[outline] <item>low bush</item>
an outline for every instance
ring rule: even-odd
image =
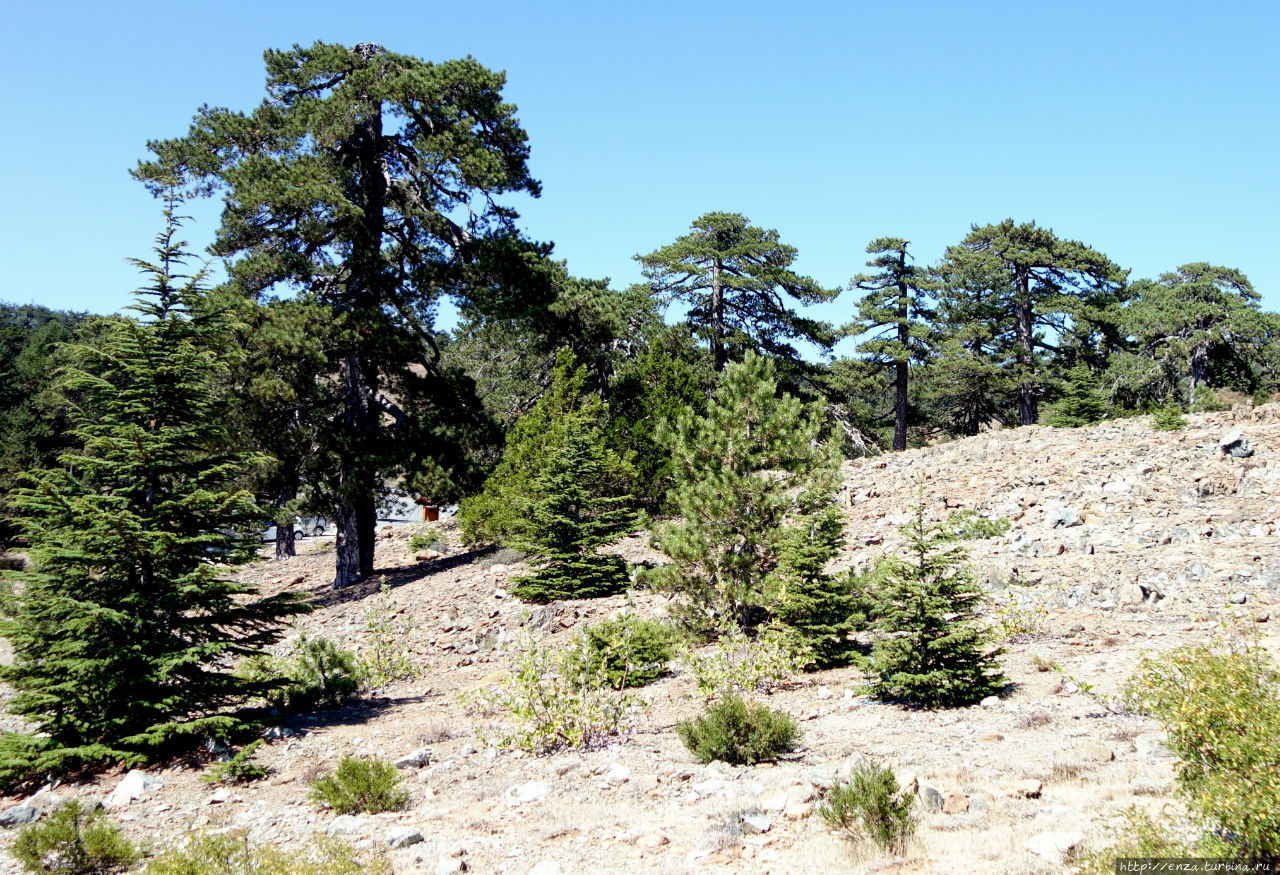
[[[629,727],[627,715],[636,702],[632,697],[609,685],[605,665],[592,663],[571,653],[562,654],[528,641],[520,648],[513,675],[495,689],[474,692],[462,698],[470,712],[505,714],[516,722],[514,727],[504,727],[496,740],[498,744],[541,754],[567,748],[596,748],[623,734]]]
[[[667,674],[673,653],[673,631],[669,625],[659,620],[645,620],[628,613],[585,628],[569,659],[574,674],[602,675],[606,683],[615,689],[644,686]]]
[[[812,650],[793,629],[778,626],[768,627],[754,637],[749,636],[733,625],[723,631],[713,644],[699,649],[687,644],[682,655],[700,692],[709,699],[727,694],[748,693],[767,689],[795,675],[810,659]]]
[[[1194,646],[1181,648],[1161,657],[1145,658],[1124,690],[1124,704],[1158,719],[1167,733],[1169,750],[1177,756],[1176,778],[1191,810],[1206,819],[1237,856],[1253,860],[1280,861],[1280,757],[1276,757],[1276,739],[1280,737],[1280,673],[1266,651],[1259,648]]]
[[[856,840],[869,839],[883,849],[898,854],[903,853],[908,839],[914,832],[916,824],[912,811],[913,796],[910,791],[900,788],[890,767],[863,760],[854,767],[847,781],[837,781],[830,788],[825,802],[818,808],[818,813],[829,826],[846,834]]]
[[[406,643],[409,639],[413,628],[412,621],[406,616],[399,616],[389,594],[389,588],[384,584],[379,595],[370,599],[364,614],[365,627],[368,634],[366,647],[362,654],[360,675],[372,686],[378,687],[394,681],[417,678],[421,672],[418,666],[409,656]]]
[[[375,813],[398,810],[408,801],[408,790],[400,786],[400,774],[394,765],[376,757],[366,759],[348,756],[344,756],[334,771],[317,779],[312,786],[312,799],[327,806],[338,814]]]
[[[800,731],[794,719],[784,712],[772,710],[734,694],[710,703],[702,716],[693,721],[684,721],[677,724],[676,731],[686,748],[700,761],[706,763],[717,760],[733,764],[751,764],[775,760],[780,755],[793,749],[800,736]]]
[[[284,693],[285,702],[291,707],[304,709],[318,706],[337,707],[359,690],[363,679],[363,672],[355,654],[340,648],[332,640],[325,638],[309,638],[303,634],[295,643],[284,669],[289,681]]]
[[[986,539],[1001,536],[1011,529],[1011,521],[1004,517],[992,518],[984,517],[969,509],[951,511],[943,528],[951,536],[958,540],[971,540]]]
[[[1183,429],[1187,423],[1183,416],[1182,408],[1175,402],[1171,402],[1162,407],[1156,408],[1151,415],[1151,426],[1154,430],[1165,431],[1174,431]]]
[[[447,541],[442,534],[434,530],[429,529],[411,534],[408,544],[410,550],[416,552],[429,550],[444,553],[448,551],[449,546]]]
[[[101,809],[91,809],[74,799],[58,807],[43,819],[22,829],[9,850],[28,872],[65,873],[69,875],[93,875],[122,871],[134,865],[140,857],[139,851],[121,832],[118,826],[108,821]]]
[[[350,845],[331,838],[316,838],[306,849],[290,850],[253,843],[242,833],[198,834],[181,845],[157,855],[144,870],[145,875],[367,875],[390,875],[391,869],[385,857],[358,852]]]
[[[266,777],[271,772],[268,768],[251,762],[253,756],[265,742],[259,738],[243,748],[227,761],[214,764],[203,778],[207,783],[249,783]]]

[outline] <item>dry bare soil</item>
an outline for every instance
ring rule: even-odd
[[[134,838],[160,849],[195,830],[242,828],[258,840],[291,847],[330,831],[367,848],[383,848],[393,827],[416,828],[423,841],[387,852],[396,872],[813,872],[1055,872],[1067,870],[1071,853],[1105,845],[1118,813],[1137,804],[1173,826],[1181,819],[1160,727],[1117,706],[1112,699],[1144,653],[1159,654],[1184,644],[1247,634],[1280,651],[1280,405],[1190,417],[1186,431],[1158,434],[1141,418],[1072,431],[1035,427],[995,432],[930,448],[850,462],[845,467],[846,546],[839,564],[858,567],[898,548],[909,505],[921,500],[935,519],[961,508],[1013,522],[1005,536],[970,542],[971,561],[991,595],[990,620],[1010,636],[1003,666],[1011,684],[999,700],[964,709],[926,712],[868,700],[854,668],[806,675],[765,698],[802,722],[802,748],[776,763],[747,768],[697,764],[676,738],[673,724],[698,712],[702,703],[684,667],[637,694],[646,704],[629,735],[605,749],[540,756],[491,747],[476,735],[496,718],[469,716],[458,695],[502,680],[521,636],[565,644],[585,625],[623,610],[625,598],[525,606],[507,594],[508,581],[525,569],[500,555],[465,552],[448,521],[432,524],[452,545],[443,557],[409,551],[409,529],[384,530],[378,543],[379,578],[349,591],[331,592],[332,543],[311,538],[293,561],[262,561],[240,572],[267,591],[303,592],[317,607],[292,632],[327,636],[356,649],[367,646],[370,607],[389,598],[398,622],[412,625],[401,645],[423,672],[418,679],[393,683],[342,709],[292,717],[256,757],[273,772],[263,781],[226,790],[201,782],[209,764],[196,761],[154,765],[147,773],[159,783],[111,812]],[[919,831],[905,855],[897,858],[833,835],[814,812],[825,787],[858,757],[886,761],[918,790]],[[408,807],[393,814],[340,819],[307,800],[309,782],[348,753],[396,759],[423,748],[428,762],[402,772],[412,793]],[[60,796],[103,801],[123,778],[117,771],[55,788]],[[1255,449],[1248,459],[1225,454],[1219,442],[1237,428]],[[663,596],[639,591],[633,601],[641,615],[662,616],[668,603]],[[654,556],[638,535],[616,548],[633,561]]]

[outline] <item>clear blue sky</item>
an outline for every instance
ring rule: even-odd
[[[139,277],[124,259],[147,254],[160,220],[158,207],[127,172],[145,153],[146,140],[181,135],[202,102],[248,110],[263,98],[262,50],[316,41],[377,42],[399,52],[437,60],[469,54],[508,73],[507,99],[518,103],[544,196],[518,202],[526,231],[551,242],[576,275],[612,278],[618,289],[640,277],[632,257],[684,234],[693,218],[710,210],[740,211],[799,249],[798,268],[828,286],[843,285],[864,266],[866,243],[878,236],[908,237],[920,262],[932,263],[974,223],[1031,219],[1101,250],[1139,278],[1195,260],[1241,268],[1262,293],[1266,310],[1280,310],[1280,78],[1275,58],[1280,3],[972,2],[647,2],[347,2],[101,3],[9,0],[0,32],[0,167],[0,299],[106,313],[126,305]],[[202,248],[212,236],[217,205],[201,210],[186,236]],[[843,323],[854,299],[847,294],[818,314]]]

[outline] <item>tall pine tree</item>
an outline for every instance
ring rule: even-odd
[[[227,565],[251,557],[255,542],[230,533],[253,529],[260,515],[251,495],[233,485],[255,459],[226,448],[226,409],[213,388],[220,375],[220,360],[203,343],[212,314],[195,318],[200,277],[179,274],[184,259],[171,202],[152,262],[135,262],[151,279],[134,308],[143,319],[108,318],[95,344],[74,347],[74,362],[61,378],[61,390],[69,397],[78,450],[62,455],[59,466],[37,473],[16,497],[35,567],[22,577],[16,609],[1,630],[14,646],[15,662],[2,675],[17,691],[9,708],[31,720],[47,738],[26,745],[38,752],[29,764],[39,771],[75,762],[138,758],[175,737],[220,735],[238,723],[225,709],[241,700],[247,689],[231,672],[231,658],[255,653],[280,637],[282,618],[303,608],[285,596],[255,600],[249,587],[226,578]]]
[[[733,626],[747,631],[768,620],[782,601],[781,581],[774,573],[781,561],[787,526],[830,500],[838,461],[832,446],[818,441],[822,423],[821,408],[778,393],[777,370],[771,361],[749,351],[742,362],[727,367],[703,417],[686,410],[673,426],[662,426],[657,437],[673,456],[675,485],[669,499],[679,516],[655,526],[652,543],[674,561],[657,573],[658,582],[684,598],[674,613],[691,629],[705,631]]]

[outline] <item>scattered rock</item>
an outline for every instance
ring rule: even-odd
[[[407,826],[394,826],[387,830],[384,837],[387,846],[392,849],[396,849],[410,846],[425,841],[422,833],[417,829]]]
[[[1220,440],[1219,446],[1222,453],[1236,458],[1250,458],[1254,452],[1251,444],[1240,429],[1234,429]]]
[[[1111,762],[1116,758],[1112,748],[1100,743],[1090,742],[1078,746],[1074,751],[1075,758],[1080,761],[1091,764],[1097,764]]]
[[[533,866],[529,871],[528,875],[561,875],[562,871],[562,867],[558,862],[544,859]]]
[[[604,776],[605,781],[612,786],[620,786],[630,780],[631,776],[631,768],[619,763],[614,765],[608,770]]]
[[[750,835],[761,834],[769,831],[771,827],[771,823],[767,815],[761,812],[751,812],[740,815],[739,820],[744,833]]]
[[[434,869],[434,875],[450,875],[453,873],[466,871],[468,867],[465,861],[458,857],[452,857],[446,856],[439,859]]]
[[[38,819],[41,814],[40,809],[24,803],[10,807],[0,814],[0,827],[11,829],[27,825]]]
[[[399,769],[418,768],[427,766],[430,762],[430,750],[422,748],[405,755],[396,760],[394,764]]]
[[[1247,595],[1242,592],[1231,593],[1228,599],[1228,603],[1236,605],[1244,605],[1247,601]]]
[[[353,815],[337,815],[330,823],[327,829],[328,836],[348,836],[363,833],[366,829],[366,819]]]
[[[644,850],[655,850],[669,844],[670,840],[668,836],[661,832],[652,832],[644,835],[639,838],[636,843],[638,847]]]
[[[208,805],[228,803],[231,797],[231,790],[223,788],[214,792],[208,799]]]
[[[134,769],[128,772],[107,797],[103,804],[105,808],[110,809],[123,807],[135,800],[147,798],[152,791],[159,790],[164,786],[162,780],[147,774],[144,770]]]
[[[545,798],[549,790],[548,784],[537,781],[531,781],[523,784],[513,786],[508,788],[505,794],[507,803],[512,806],[540,801]]]
[[[919,789],[919,797],[927,811],[939,811],[943,810],[945,802],[943,797],[939,791],[932,787],[927,785],[921,785]]]
[[[1045,832],[1035,835],[1025,843],[1025,847],[1048,862],[1058,864],[1062,862],[1063,857],[1079,845],[1083,840],[1083,834],[1079,832]]]
[[[985,709],[992,709],[998,707],[1000,704],[1000,698],[995,695],[985,697],[981,701],[981,707]]]
[[[950,815],[961,814],[967,812],[970,806],[968,797],[964,794],[955,793],[947,795],[942,808],[943,812]]]
[[[1012,795],[1019,797],[1026,798],[1037,799],[1041,796],[1043,785],[1040,780],[1032,779],[1027,779],[1017,782],[1014,786]]]

